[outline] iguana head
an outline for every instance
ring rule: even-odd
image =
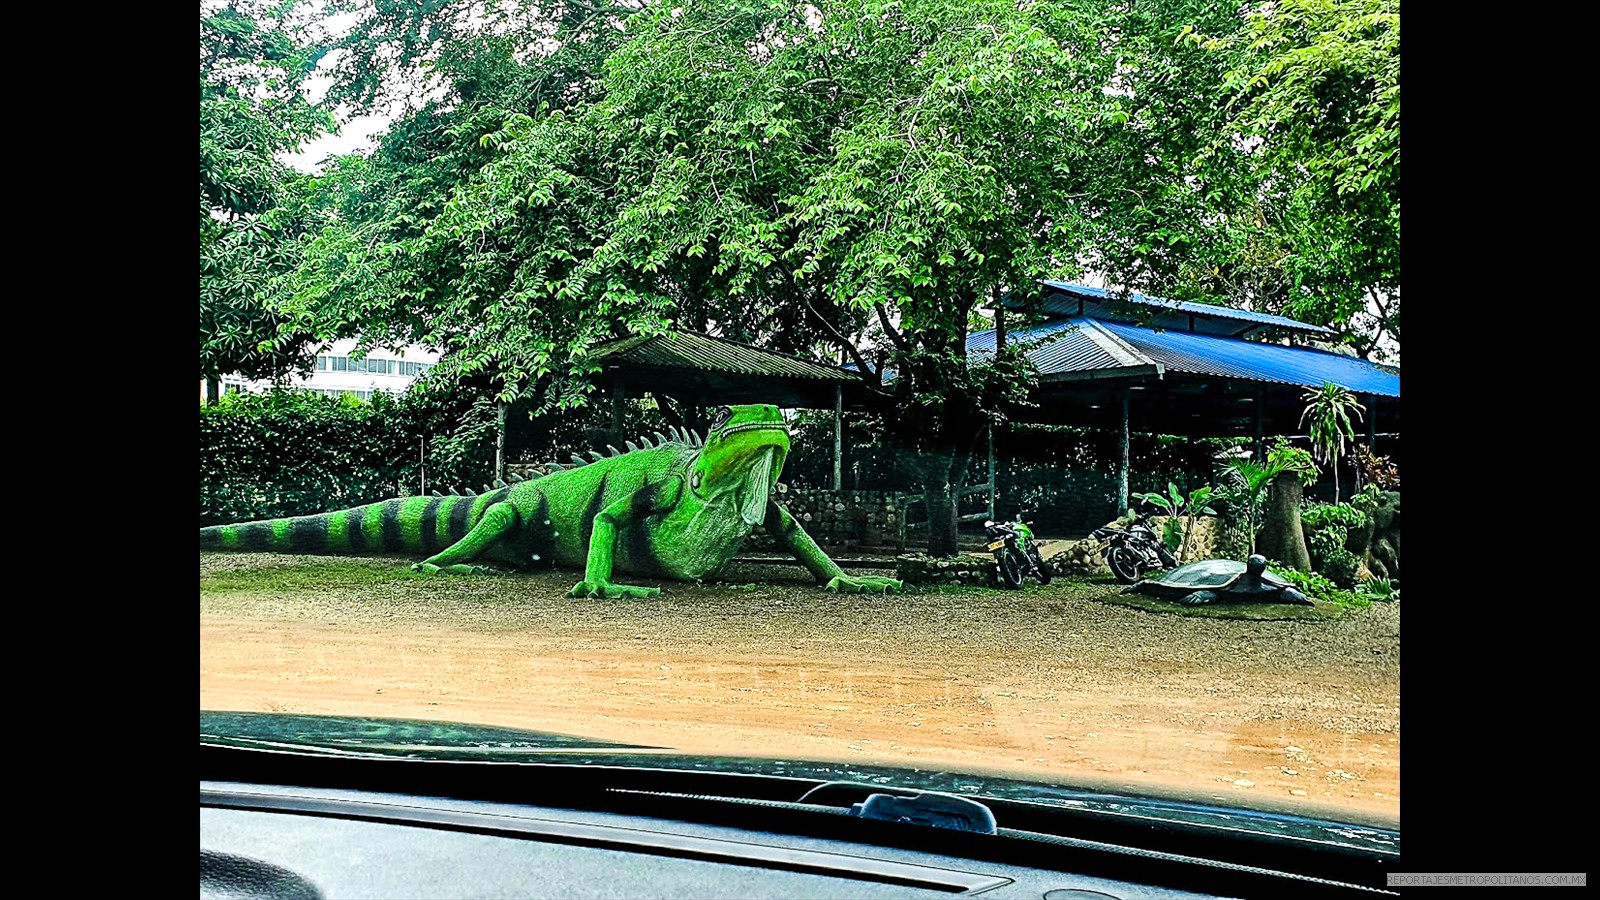
[[[777,407],[768,405],[722,407],[717,413],[710,431],[691,469],[689,489],[702,500],[731,501],[745,523],[755,525],[763,521],[769,496],[780,474],[790,448],[787,424]]]

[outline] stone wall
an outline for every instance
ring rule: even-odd
[[[910,585],[931,586],[944,584],[989,587],[999,587],[998,574],[993,557],[988,555],[962,554],[950,559],[939,559],[919,554],[901,554],[896,559],[896,577]]]
[[[1084,539],[1078,541],[1068,542],[1061,548],[1048,545],[1042,549],[1046,556],[1045,561],[1055,575],[1108,576],[1112,574],[1100,552],[1100,543],[1092,539]]]
[[[851,550],[899,546],[905,501],[904,495],[886,491],[833,491],[828,489],[796,488],[781,483],[776,486],[774,498],[797,519],[808,534],[822,547]],[[758,549],[769,549],[771,541],[760,529],[746,545]]]

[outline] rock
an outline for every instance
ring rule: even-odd
[[[1255,786],[1254,782],[1247,779],[1238,779],[1232,782],[1236,787],[1247,788],[1251,788]]]

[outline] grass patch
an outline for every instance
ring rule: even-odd
[[[268,554],[201,554],[200,592],[209,595],[232,594],[294,594],[311,591],[346,590],[393,585],[426,577],[410,570],[408,562],[397,558],[315,557]]]

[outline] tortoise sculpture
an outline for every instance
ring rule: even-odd
[[[1252,554],[1246,562],[1221,559],[1210,559],[1184,565],[1169,571],[1156,580],[1143,580],[1125,589],[1124,593],[1142,593],[1188,605],[1243,602],[1312,604],[1308,598],[1280,577],[1268,571],[1266,558]]]

